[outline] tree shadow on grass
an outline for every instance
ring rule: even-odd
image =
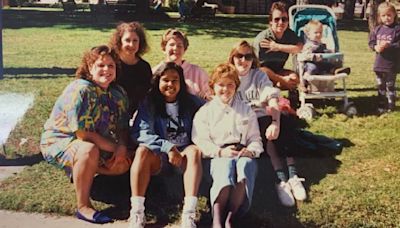
[[[59,67],[45,68],[26,68],[22,67],[20,68],[4,68],[4,75],[7,77],[29,78],[34,78],[38,77],[42,78],[47,76],[49,78],[54,76],[55,77],[62,75],[74,75],[76,70],[77,69],[71,68],[63,68]]]
[[[0,166],[23,166],[27,165],[30,166],[38,163],[44,160],[42,154],[40,153],[32,155],[9,159],[4,156],[4,155],[0,153]]]
[[[164,30],[168,28],[175,27],[183,30],[187,32],[191,35],[209,35],[215,38],[238,37],[238,38],[247,37],[254,37],[262,30],[266,28],[267,21],[266,17],[244,17],[240,15],[233,17],[216,16],[215,18],[207,19],[198,19],[186,22],[180,22],[175,18],[171,18],[166,15],[158,15],[150,14],[143,16],[122,15],[121,17],[116,19],[111,16],[94,19],[89,12],[83,12],[78,14],[73,17],[66,15],[61,11],[48,11],[28,10],[8,9],[3,11],[4,28],[9,29],[32,28],[39,28],[61,26],[67,29],[93,29],[107,32],[111,29],[115,28],[115,25],[120,21],[130,21],[137,20],[144,24],[147,30]]]
[[[355,32],[355,31],[360,32],[369,32],[368,23],[368,21],[367,20],[355,19],[353,20],[338,20],[337,23],[338,30],[352,31]]]
[[[361,117],[370,116],[377,116],[379,115],[377,111],[378,103],[378,98],[375,94],[371,96],[364,96],[350,97],[348,102],[351,102],[357,110],[357,116]],[[318,99],[314,100],[310,99],[311,100],[307,100],[307,103],[312,103],[315,109],[323,109],[323,113],[318,113],[326,115],[331,118],[335,115],[343,111],[344,103],[343,99],[338,100],[332,99]],[[363,89],[364,92],[373,91],[376,89]],[[329,109],[328,107],[333,107]]]

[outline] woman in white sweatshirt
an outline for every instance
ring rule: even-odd
[[[193,121],[192,136],[192,140],[200,149],[205,157],[211,158],[210,172],[213,182],[210,192],[210,198],[213,211],[213,227],[232,227],[232,219],[237,215],[241,215],[250,208],[256,175],[257,169],[257,164],[255,159],[263,152],[263,148],[258,126],[257,117],[254,111],[248,105],[241,101],[235,96],[236,90],[240,84],[237,71],[233,65],[225,63],[216,67],[210,79],[210,84],[214,97],[197,112]]]

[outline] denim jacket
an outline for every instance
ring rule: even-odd
[[[130,133],[132,139],[140,145],[146,147],[156,153],[168,153],[175,145],[166,139],[168,118],[163,117],[155,112],[153,107],[148,98],[146,98],[139,106],[137,115],[136,117]],[[184,112],[184,115],[179,117],[183,124],[185,131],[191,140],[192,124],[193,118],[195,113]],[[193,102],[196,107],[196,111],[206,102],[194,95],[190,95],[190,98]]]

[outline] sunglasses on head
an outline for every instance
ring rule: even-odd
[[[253,55],[251,53],[245,54],[237,53],[233,56],[239,59],[242,59],[244,56],[245,60],[249,61],[252,60],[253,60]]]
[[[273,21],[276,23],[278,23],[280,20],[285,23],[286,22],[288,22],[288,17],[275,17],[277,18],[273,18]]]

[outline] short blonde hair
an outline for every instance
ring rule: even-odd
[[[224,78],[228,78],[234,81],[236,86],[236,90],[239,87],[240,83],[240,81],[238,73],[234,65],[233,65],[229,63],[221,63],[223,64],[219,64],[213,71],[210,77],[209,81],[209,85],[212,90],[213,91],[215,83],[221,79]]]
[[[307,36],[309,33],[313,28],[322,27],[323,25],[320,21],[316,20],[311,20],[305,25],[304,29],[304,33],[305,32]]]
[[[186,51],[189,45],[189,42],[187,37],[185,33],[177,29],[171,28],[170,28],[162,35],[161,46],[162,50],[165,51],[165,48],[168,41],[173,38],[179,38],[183,43],[185,51]]]

